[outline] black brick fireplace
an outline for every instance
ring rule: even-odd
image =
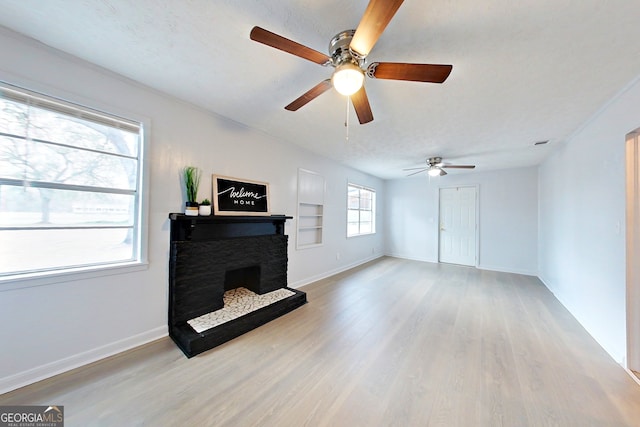
[[[288,217],[282,215],[272,216],[220,216],[196,217],[170,213],[171,227],[171,241],[169,270],[169,334],[188,358],[221,344],[282,315],[306,303],[306,293],[287,287],[287,252],[288,236],[284,234],[284,223]],[[241,286],[261,295],[282,288],[292,291],[294,295],[233,320],[200,333],[191,328],[187,321],[223,308],[223,292]]]

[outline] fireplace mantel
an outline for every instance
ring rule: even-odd
[[[287,256],[288,236],[284,233],[286,220],[293,217],[283,215],[257,216],[189,216],[173,213],[168,216],[171,221],[171,246],[169,268],[169,308],[168,323],[170,336],[188,357],[195,355],[223,343],[282,315],[306,303],[306,293],[287,287]],[[223,308],[223,293],[237,286],[242,286],[260,295],[282,288],[290,289],[294,295],[233,320],[200,333],[195,332],[187,323],[191,319]]]
[[[284,235],[284,228],[286,220],[292,218],[291,216],[281,215],[259,216],[221,216],[217,215],[205,216],[188,216],[183,214],[171,213],[169,217],[171,221],[171,237],[172,241],[180,240],[183,241],[198,241],[209,240],[217,238],[224,238],[245,236],[268,235],[277,234]]]

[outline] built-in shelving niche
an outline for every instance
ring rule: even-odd
[[[298,195],[297,230],[296,249],[301,249],[315,247],[323,244],[323,236],[324,218],[323,220],[324,208],[325,181],[322,176],[315,172],[303,169],[298,169]]]

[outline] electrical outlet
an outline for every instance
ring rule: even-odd
[[[336,260],[340,260],[340,254],[338,251],[336,254]]]

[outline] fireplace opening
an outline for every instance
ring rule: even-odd
[[[259,265],[255,265],[242,268],[225,271],[224,286],[224,290],[227,291],[240,287],[244,287],[257,294],[260,293],[260,271],[261,269]]]

